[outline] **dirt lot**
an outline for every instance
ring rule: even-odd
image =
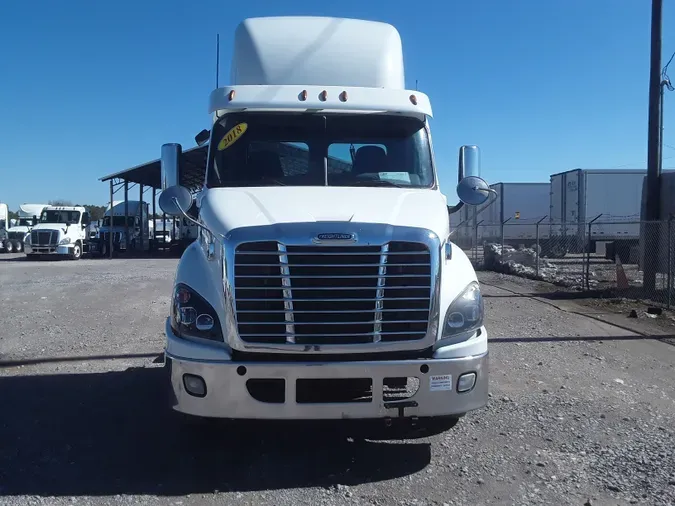
[[[164,404],[163,377],[157,359],[163,347],[163,328],[176,259],[96,260],[33,263],[0,254],[0,504],[230,504],[321,505],[344,504],[391,505],[570,504],[574,505],[675,504],[675,346],[628,331],[623,316],[618,327],[602,322],[607,311],[572,301],[545,297],[541,284],[485,272],[480,273],[486,300],[487,321],[491,342],[491,402],[486,409],[467,415],[453,430],[429,438],[401,441],[355,441],[320,428],[301,425],[265,426],[229,423],[192,431],[182,429]],[[643,334],[651,333],[646,317],[630,321]]]

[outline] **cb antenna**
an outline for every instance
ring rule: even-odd
[[[220,47],[219,42],[219,34],[217,34],[216,55],[216,88],[220,87],[219,86],[219,51]]]

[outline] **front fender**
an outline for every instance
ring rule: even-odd
[[[212,259],[208,259],[200,242],[195,240],[185,249],[178,263],[174,280],[174,286],[179,283],[183,283],[193,289],[211,305],[219,316],[220,323],[225,340],[227,343],[227,328],[225,318],[226,312],[226,301],[223,286],[223,265],[219,255],[215,255]]]

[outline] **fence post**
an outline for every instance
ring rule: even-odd
[[[672,261],[673,257],[672,252],[672,224],[674,216],[670,213],[668,220],[668,229],[667,233],[668,249],[668,255],[667,278],[667,309],[671,308],[672,277]]]
[[[510,217],[505,220],[506,221],[501,222],[501,246],[502,254],[503,256],[504,242],[504,226],[507,222],[511,220],[511,217]]]
[[[475,226],[475,237],[474,235],[475,240],[474,261],[477,265],[478,259],[478,228],[481,223],[485,220],[481,220],[481,221],[476,223]]]
[[[591,244],[591,232],[593,223],[600,218],[603,214],[600,214],[588,223],[588,238],[586,242],[587,256],[587,260],[585,268],[585,280],[586,290],[590,290],[590,264],[591,254],[590,250]]]
[[[540,260],[540,255],[541,251],[539,233],[539,224],[549,216],[547,215],[542,218],[536,223],[536,277],[539,278]]]

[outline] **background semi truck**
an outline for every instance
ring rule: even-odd
[[[75,260],[79,260],[83,254],[88,253],[91,243],[88,228],[91,222],[89,214],[83,206],[50,206],[44,208],[41,214],[39,223],[34,226],[26,240],[24,246],[26,254],[30,257],[50,256],[65,257]]]
[[[7,204],[0,202],[0,252],[5,252],[4,245],[5,241],[8,237],[7,230],[10,226],[9,221],[9,210]]]
[[[212,91],[208,108],[213,120],[203,184],[190,190],[182,185],[182,146],[164,144],[161,159],[163,187],[159,203],[166,215],[184,217],[199,227],[199,237],[187,247],[178,263],[166,326],[165,364],[171,391],[171,406],[180,413],[200,417],[291,419],[377,419],[389,425],[396,420],[418,427],[451,427],[466,412],[484,407],[488,400],[488,334],[483,322],[484,305],[476,275],[466,255],[450,239],[449,217],[465,205],[482,205],[494,191],[478,175],[479,151],[474,145],[460,148],[457,193],[462,202],[452,207],[440,191],[430,138],[431,103],[425,93],[405,88],[401,35],[389,24],[350,19],[311,17],[272,17],[247,19],[236,28],[230,85]]]
[[[129,250],[137,252],[148,251],[150,247],[150,226],[149,203],[142,201],[127,200],[129,201],[114,201],[111,209],[110,204],[103,217],[102,223],[98,231],[98,240],[95,247],[102,256],[109,256],[110,240],[110,234],[112,234],[113,251],[125,252]]]
[[[18,253],[23,251],[26,238],[32,229],[38,222],[43,210],[48,204],[29,204],[25,203],[20,205],[17,212],[18,216],[16,223],[7,230],[7,238],[5,241],[5,251],[9,253],[16,252]]]

